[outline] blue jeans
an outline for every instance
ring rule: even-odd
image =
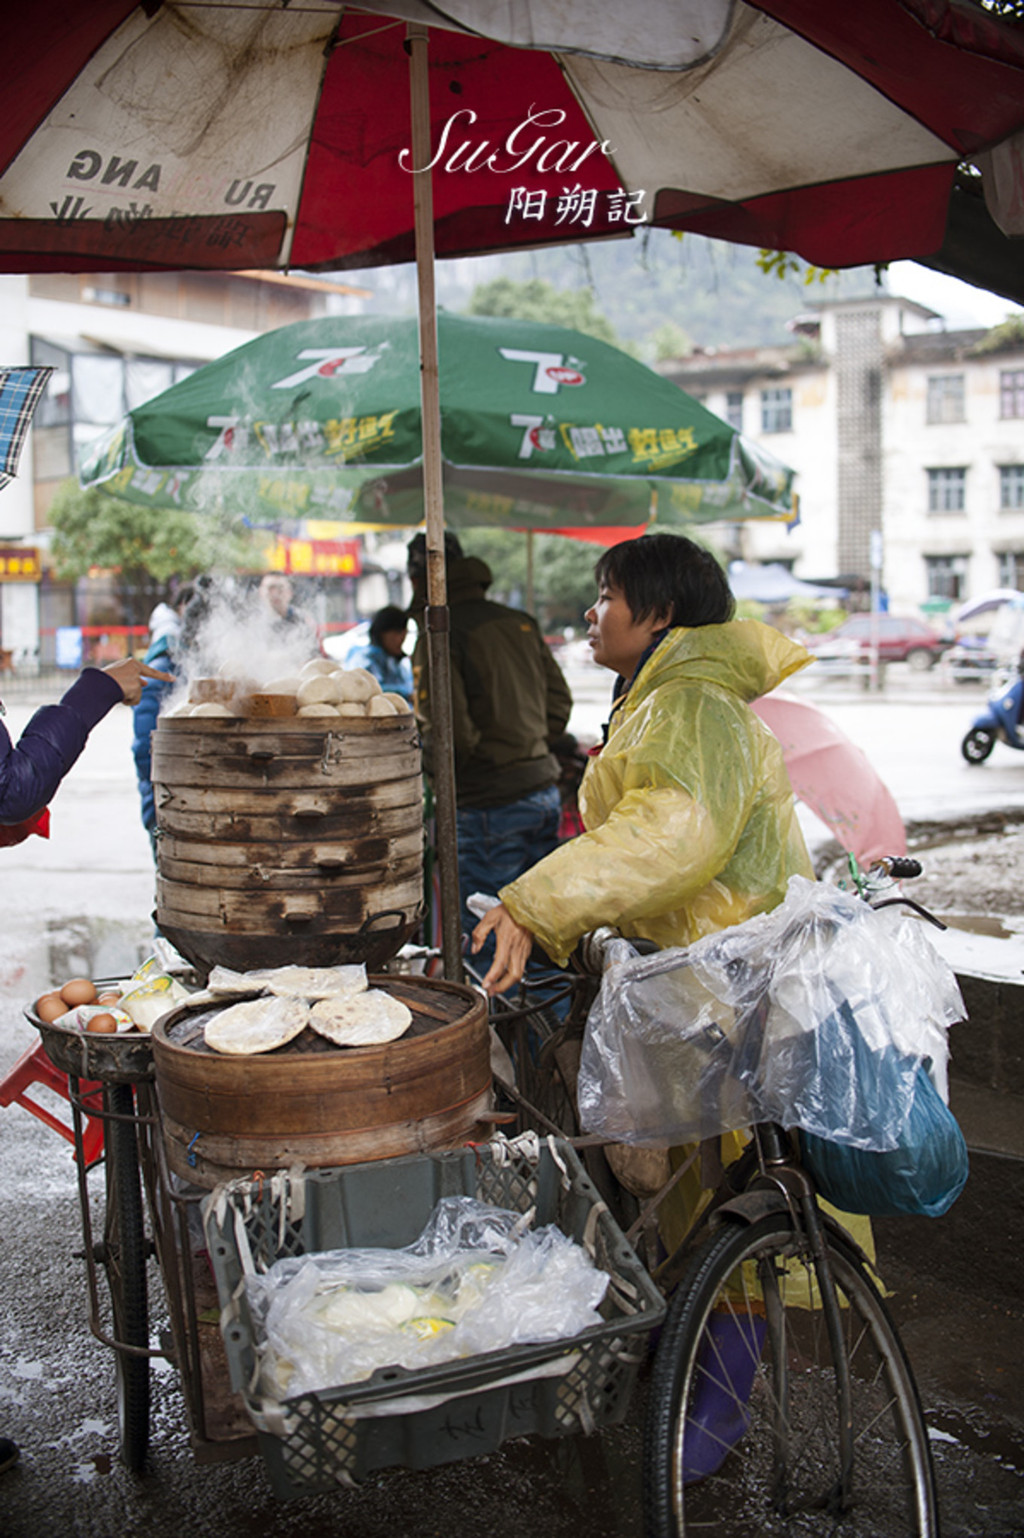
[[[457,813],[458,865],[463,929],[470,934],[479,921],[466,908],[466,900],[474,891],[497,896],[499,889],[515,879],[556,848],[561,809],[561,797],[557,786],[551,786],[504,805],[490,808],[459,808]]]

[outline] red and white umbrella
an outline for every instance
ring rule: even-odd
[[[0,271],[364,266],[413,259],[412,168],[406,18],[428,27],[435,254],[452,256],[629,233],[645,223],[788,251],[828,267],[919,257],[1024,300],[1024,266],[1007,236],[1024,234],[1024,30],[962,0],[759,0],[650,0],[632,8],[614,0],[521,0],[367,1],[353,8],[327,0],[191,0],[177,5],[125,0],[37,0],[5,11],[3,37],[8,64],[0,109]],[[954,186],[957,164],[966,158],[982,169],[985,200]]]

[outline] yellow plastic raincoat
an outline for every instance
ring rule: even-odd
[[[498,894],[512,916],[531,931],[552,960],[564,965],[580,935],[605,923],[663,946],[684,945],[778,905],[793,873],[813,877],[813,869],[795,813],[794,799],[777,740],[748,706],[812,660],[805,648],[760,621],[739,620],[724,624],[669,630],[615,706],[605,747],[589,763],[578,797],[585,833],[553,852]]]
[[[510,914],[533,933],[552,959],[563,965],[581,935],[605,923],[664,947],[687,944],[781,903],[791,874],[813,877],[813,867],[796,817],[794,798],[777,739],[748,706],[813,660],[805,648],[760,621],[742,620],[719,625],[670,629],[614,708],[606,745],[588,764],[578,800],[586,832],[555,851],[498,893]],[[659,1210],[659,1230],[670,1253],[708,1200],[695,1166],[688,1170]],[[874,1252],[869,1219],[838,1214],[871,1258]],[[722,1155],[727,1164],[737,1157],[745,1139],[736,1132],[722,1138]],[[689,1145],[669,1151],[675,1167],[693,1151]]]

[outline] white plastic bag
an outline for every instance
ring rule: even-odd
[[[271,1398],[282,1399],[363,1380],[382,1367],[420,1368],[455,1358],[499,1350],[525,1342],[569,1338],[602,1321],[598,1310],[609,1281],[583,1249],[554,1225],[530,1231],[527,1217],[462,1196],[441,1199],[417,1242],[403,1249],[339,1250],[279,1259],[265,1275],[245,1278],[249,1306],[260,1336],[260,1389]]]
[[[917,1066],[924,1064],[943,1098],[947,1098],[947,1027],[965,1014],[955,976],[922,934],[920,923],[892,907],[876,911],[857,897],[830,886],[794,876],[779,908],[685,947],[642,958],[631,953],[609,967],[587,1023],[579,1074],[579,1112],[585,1129],[625,1143],[662,1147],[707,1137],[769,1119],[863,1149],[893,1149],[911,1108]]]

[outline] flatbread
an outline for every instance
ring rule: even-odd
[[[271,996],[244,1000],[228,1007],[205,1026],[205,1041],[208,1046],[221,1053],[237,1055],[251,1055],[271,1051],[298,1036],[309,1022],[309,1009],[305,1001],[299,998]]]
[[[265,990],[265,982],[255,979],[253,974],[240,972],[216,965],[211,971],[207,980],[207,992],[216,995],[262,994]]]
[[[312,968],[295,965],[251,970],[243,973],[222,967],[214,967],[207,980],[207,989],[214,994],[259,994],[266,993],[312,1000],[352,994],[367,989],[365,964],[332,967]]]
[[[273,994],[297,996],[309,1000],[327,999],[342,996],[346,997],[367,990],[366,966],[359,964],[324,968],[312,968],[293,965],[272,969],[258,970],[248,975],[261,981],[264,988]]]
[[[308,1023],[314,1030],[337,1045],[358,1047],[382,1044],[401,1037],[412,1023],[412,1014],[406,1005],[382,990],[371,989],[348,997],[324,999],[311,1006]]]

